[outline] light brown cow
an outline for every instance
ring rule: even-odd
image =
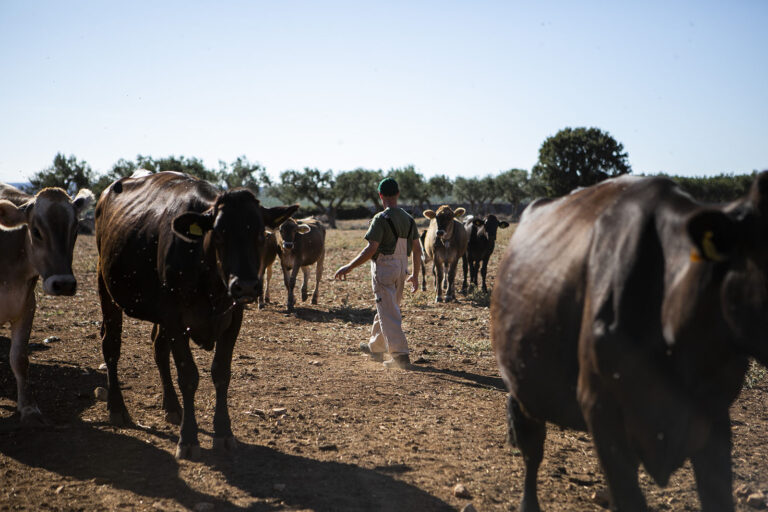
[[[262,309],[266,303],[270,303],[270,294],[269,290],[272,274],[272,266],[277,257],[279,250],[275,234],[270,230],[265,230],[264,248],[264,252],[259,273],[261,279],[264,284],[261,292],[258,298],[258,308]],[[263,279],[266,271],[266,281]]]
[[[284,279],[288,295],[287,308],[289,312],[293,311],[295,301],[294,294],[294,288],[299,269],[303,271],[302,296],[302,301],[306,301],[308,295],[307,288],[310,266],[316,263],[316,283],[312,298],[312,304],[317,304],[320,283],[322,276],[325,253],[325,228],[322,223],[312,217],[297,220],[287,219],[275,232]]]
[[[447,288],[445,300],[450,301],[455,300],[455,292],[454,283],[458,261],[466,252],[468,241],[467,233],[462,223],[455,219],[464,215],[465,209],[460,207],[453,211],[448,205],[442,205],[436,212],[432,210],[425,210],[423,214],[430,222],[424,241],[425,260],[433,260],[432,270],[435,277],[436,302],[443,302],[443,287]]]
[[[40,424],[45,422],[28,386],[28,364],[27,348],[36,306],[34,289],[39,276],[43,276],[43,291],[50,295],[75,295],[76,283],[71,267],[74,244],[77,234],[78,217],[88,206],[93,199],[93,194],[87,189],[80,190],[73,201],[62,188],[45,188],[34,197],[8,185],[0,184],[0,276],[0,325],[10,322],[11,330],[10,364],[17,383],[17,406],[22,424]]]

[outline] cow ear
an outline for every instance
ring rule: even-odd
[[[209,214],[193,212],[187,212],[174,218],[172,222],[172,229],[175,234],[184,240],[190,242],[196,242],[201,241],[206,231],[212,230],[213,224],[213,216]]]
[[[76,212],[78,216],[88,208],[94,199],[94,194],[90,190],[86,189],[81,189],[77,194],[73,202]]]
[[[300,205],[298,204],[287,206],[280,206],[269,208],[261,207],[262,215],[266,226],[270,228],[275,229],[297,211]]]
[[[435,218],[436,215],[434,211],[430,209],[423,211],[423,216],[428,219],[432,219]]]
[[[0,228],[12,229],[21,226],[27,222],[26,207],[18,207],[10,201],[4,200],[0,200]]]
[[[693,215],[688,221],[687,228],[689,236],[695,247],[691,254],[691,260],[696,261],[704,260],[718,262],[723,262],[730,258],[733,253],[737,248],[739,241],[739,228],[738,223],[722,212],[714,210],[706,210]]]
[[[309,225],[305,224],[299,224],[298,227],[298,233],[301,234],[306,234],[310,232],[311,231],[311,227]]]
[[[510,224],[506,221],[501,221],[498,227],[501,228],[505,228],[509,227]]]
[[[455,210],[454,211],[454,217],[459,217],[463,216],[466,212],[465,208],[461,207],[460,207]]]
[[[474,226],[478,227],[482,227],[484,224],[484,220],[479,218],[475,218],[472,222]]]

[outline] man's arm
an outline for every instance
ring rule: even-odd
[[[379,246],[379,242],[369,240],[367,246],[351,261],[348,264],[341,267],[335,272],[334,278],[338,280],[345,280],[348,273],[355,268],[369,260],[376,254]]]
[[[418,280],[419,272],[421,264],[421,247],[420,242],[418,238],[412,240],[413,273],[405,280],[411,283],[411,292],[415,292],[418,288]]]

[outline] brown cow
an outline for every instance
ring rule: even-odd
[[[261,292],[258,298],[258,308],[262,310],[265,304],[270,302],[270,294],[269,289],[272,276],[272,266],[277,257],[279,250],[275,234],[270,230],[265,230],[264,252],[260,268],[259,275],[264,284]],[[266,280],[263,279],[266,271]]]
[[[703,207],[666,178],[616,178],[549,202],[536,202],[525,211],[499,268],[491,304],[492,342],[503,378],[509,390],[508,417],[510,438],[526,461],[522,511],[539,511],[535,479],[543,455],[546,421],[565,427],[590,430],[608,485],[615,510],[646,510],[646,504],[638,483],[637,469],[640,463],[659,485],[666,485],[671,473],[691,459],[702,507],[706,511],[733,511],[729,406],[739,393],[751,356],[768,365],[768,172],[758,177],[747,197],[726,206]]]
[[[425,210],[423,214],[430,222],[423,242],[424,246],[425,260],[432,260],[432,271],[435,278],[436,302],[443,302],[442,289],[447,286],[445,301],[455,300],[455,293],[454,282],[459,259],[463,256],[467,248],[468,239],[466,230],[463,225],[456,217],[460,217],[465,214],[465,209],[460,207],[454,211],[448,205],[442,205],[436,212],[432,210]]]
[[[71,268],[73,251],[77,233],[78,216],[86,209],[93,199],[93,194],[87,189],[80,190],[73,201],[64,190],[57,188],[45,188],[33,197],[9,185],[0,184],[0,277],[0,326],[9,321],[11,328],[10,364],[17,383],[17,406],[22,424],[46,423],[29,388],[27,347],[36,308],[34,289],[40,275],[43,279],[43,291],[50,295],[74,295],[76,291],[76,281]]]
[[[131,421],[122,396],[117,371],[121,342],[122,314],[154,323],[152,337],[155,356],[163,387],[163,406],[168,421],[181,424],[176,458],[195,458],[200,451],[194,401],[199,375],[189,347],[189,338],[206,350],[215,350],[211,371],[216,393],[214,428],[214,447],[230,450],[236,447],[227,406],[233,348],[241,326],[244,304],[255,300],[263,289],[259,272],[264,251],[265,227],[274,228],[291,215],[299,205],[264,208],[250,190],[242,189],[220,192],[207,182],[175,172],[163,172],[140,177],[124,178],[114,183],[102,193],[96,208],[96,233],[99,256],[98,285],[103,317],[102,346],[108,373],[108,391],[107,406],[111,423],[122,425]],[[173,352],[183,404],[181,408],[171,380],[169,354]]]
[[[282,223],[276,233],[277,242],[279,249],[279,255],[288,296],[287,303],[287,308],[289,312],[293,311],[295,302],[294,291],[297,276],[300,269],[303,273],[303,281],[301,289],[302,301],[306,301],[308,294],[308,279],[311,265],[316,263],[316,281],[311,303],[316,305],[318,301],[319,285],[322,277],[325,253],[325,240],[326,230],[321,222],[310,217],[298,220],[289,219]]]

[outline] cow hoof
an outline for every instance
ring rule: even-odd
[[[181,423],[181,415],[179,412],[173,411],[171,412],[166,412],[165,419],[166,422],[175,425],[180,425]]]
[[[195,460],[199,459],[201,454],[201,450],[199,444],[178,444],[177,447],[175,456],[177,460]]]
[[[130,416],[126,410],[121,411],[110,411],[109,416],[109,422],[113,425],[122,427],[132,425],[133,423]]]
[[[259,302],[261,303],[258,303],[258,308],[259,310],[264,309],[265,305],[263,302]]]
[[[311,301],[311,304],[316,305],[318,304],[318,299],[313,297]]]
[[[50,422],[45,418],[37,407],[26,407],[21,413],[20,424],[26,428],[32,428],[49,426]]]
[[[234,436],[229,436],[225,437],[213,437],[213,449],[218,451],[230,453],[236,451],[238,447],[238,444]]]
[[[308,293],[306,292],[302,292],[301,297],[302,302],[306,302],[306,301],[308,297]]]
[[[438,296],[438,297],[435,298],[435,302],[438,303],[439,303],[443,302],[443,298]]]

